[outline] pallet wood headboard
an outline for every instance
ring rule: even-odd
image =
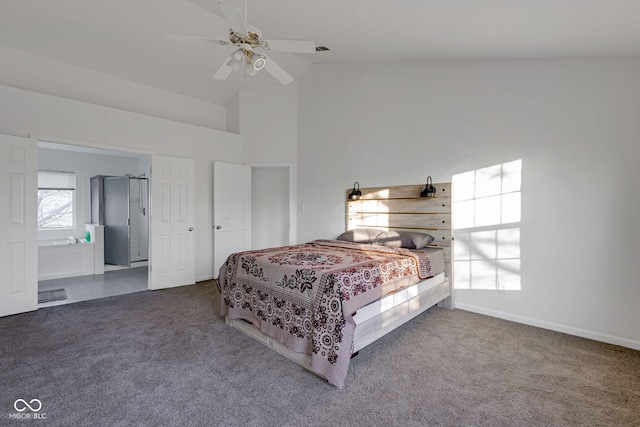
[[[434,236],[433,245],[444,247],[446,268],[446,274],[449,279],[453,280],[452,257],[453,252],[452,217],[452,187],[451,183],[433,183],[437,191],[435,197],[420,197],[422,185],[413,185],[385,187],[359,188],[362,194],[358,200],[349,200],[349,194],[352,189],[348,189],[346,193],[346,230],[361,228],[376,228],[382,231],[393,230],[406,230],[421,231]]]

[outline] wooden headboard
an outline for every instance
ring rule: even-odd
[[[346,230],[361,228],[376,228],[382,231],[391,230],[407,230],[422,231],[435,237],[433,245],[444,247],[447,277],[453,282],[453,271],[452,256],[453,252],[452,217],[452,183],[433,183],[436,190],[436,197],[420,197],[422,185],[413,185],[385,187],[359,188],[362,194],[358,200],[349,200],[349,194],[352,189],[346,191]]]

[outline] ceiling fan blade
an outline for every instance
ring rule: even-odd
[[[210,44],[226,45],[231,43],[226,41],[218,39],[203,37],[194,36],[174,35],[166,35],[165,40],[183,42],[183,41],[190,42],[200,42]]]
[[[247,37],[249,32],[245,21],[242,14],[241,10],[236,7],[229,5],[218,3],[225,17],[229,24],[232,31],[241,35]]]
[[[264,55],[266,61],[264,67],[272,76],[278,80],[281,84],[286,85],[294,81],[293,77],[290,75],[268,56]]]
[[[230,65],[233,60],[232,56],[228,56],[213,76],[214,79],[219,80],[225,80],[231,73],[234,69],[231,65]]]
[[[307,53],[316,53],[316,46],[313,41],[295,40],[267,40],[269,50],[277,52]]]

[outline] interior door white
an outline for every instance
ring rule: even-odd
[[[186,285],[195,283],[194,191],[195,187],[195,160],[155,155],[152,158],[150,202],[151,245],[151,265],[149,277],[150,289],[158,289]]]
[[[0,316],[36,310],[38,285],[37,280],[37,141],[29,139],[0,134],[0,216]]]
[[[214,162],[214,180],[213,184],[214,194],[214,274],[217,278],[220,268],[230,254],[251,249],[251,166],[219,162]]]

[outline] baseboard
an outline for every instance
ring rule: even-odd
[[[201,276],[196,278],[196,283],[198,282],[211,280],[215,278],[214,277],[213,275],[207,275],[205,276]]]
[[[621,337],[595,332],[537,319],[502,312],[459,302],[456,302],[455,307],[457,309],[463,310],[511,321],[576,336],[603,342],[610,344],[622,346],[636,350],[640,350],[640,341],[633,340]]]

